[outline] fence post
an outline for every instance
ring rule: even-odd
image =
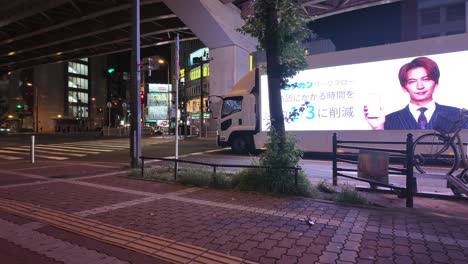
[[[411,208],[413,207],[413,201],[414,189],[415,185],[414,184],[415,180],[413,176],[413,164],[414,158],[413,139],[413,135],[410,133],[407,134],[406,147],[406,194],[407,192],[406,199],[406,207]]]
[[[144,177],[144,157],[140,157],[141,161],[141,176]]]
[[[174,181],[178,180],[177,179],[178,167],[178,160],[176,159],[174,159],[175,164],[174,165]]]
[[[337,184],[337,134],[335,133],[333,133],[333,155],[332,172],[332,177],[333,185],[336,186]]]

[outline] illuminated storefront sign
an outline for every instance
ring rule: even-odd
[[[209,49],[207,48],[203,48],[194,52],[189,55],[189,66],[192,66],[196,64],[195,62],[194,64],[194,58],[200,58],[204,61],[209,60]]]

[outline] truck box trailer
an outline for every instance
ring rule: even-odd
[[[288,86],[282,88],[282,102],[286,131],[296,137],[301,148],[308,152],[332,152],[332,134],[336,132],[341,139],[353,140],[405,141],[406,135],[411,132],[415,138],[430,131],[418,128],[378,129],[371,126],[372,120],[406,108],[410,101],[410,95],[400,83],[399,74],[401,67],[416,58],[425,57],[436,63],[440,74],[433,93],[433,98],[436,104],[460,108],[468,108],[468,84],[463,80],[468,71],[468,34],[460,34],[372,47],[314,55],[305,57],[309,67],[288,80]],[[220,111],[217,115],[218,127],[218,145],[223,146],[230,146],[235,153],[243,153],[262,148],[266,142],[269,125],[268,82],[264,69],[256,69],[244,76],[223,99]],[[468,130],[463,130],[461,134],[463,141],[468,142]],[[433,109],[428,122],[432,124],[437,112]],[[421,91],[419,96],[423,96],[428,91]],[[367,119],[364,110],[365,106],[367,110]]]

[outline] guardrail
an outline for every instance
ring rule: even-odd
[[[200,165],[212,167],[214,175],[216,175],[217,168],[227,167],[236,168],[240,168],[273,169],[287,169],[294,170],[294,178],[296,189],[298,185],[298,174],[301,169],[303,169],[299,166],[295,167],[266,166],[244,165],[238,165],[218,164],[202,162],[185,160],[178,159],[162,158],[144,156],[140,156],[141,162],[141,176],[144,177],[144,166],[145,160],[150,160],[148,159],[156,160],[174,162],[174,180],[177,181],[178,163],[184,163]]]
[[[406,207],[413,208],[413,199],[416,188],[416,180],[413,174],[413,163],[414,159],[413,142],[413,136],[411,133],[407,134],[406,142],[384,141],[360,141],[338,140],[336,132],[333,135],[333,185],[337,186],[337,178],[339,176],[369,183],[370,185],[387,187],[397,193],[400,198],[406,198]],[[359,153],[338,153],[338,149],[362,150],[377,151],[391,154],[391,156],[394,160],[393,164],[397,164],[398,162],[402,162],[403,168],[399,168],[392,166],[388,166],[388,171],[394,174],[406,175],[406,186],[397,186],[359,177],[352,176],[341,173],[342,172],[358,172],[358,169],[342,168],[338,167],[338,162],[358,165],[356,158],[359,157]],[[388,145],[406,145],[404,150],[385,148],[381,148],[357,146],[357,144]]]

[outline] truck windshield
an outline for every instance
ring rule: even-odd
[[[223,102],[221,114],[221,118],[223,118],[236,112],[242,111],[241,110],[243,97],[239,96],[240,97],[231,97],[223,99]]]

